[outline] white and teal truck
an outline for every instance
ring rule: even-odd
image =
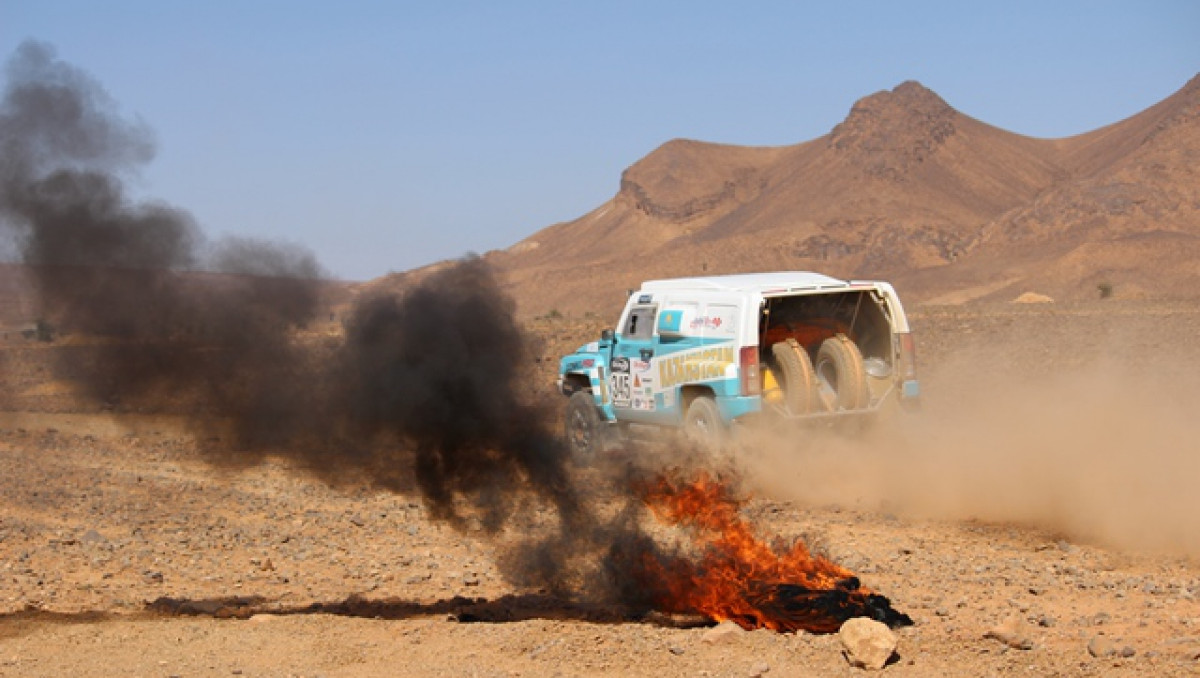
[[[901,302],[889,282],[841,280],[813,272],[792,271],[646,281],[631,294],[615,328],[560,360],[559,389],[568,399],[564,433],[574,456],[587,462],[621,431],[636,426],[679,427],[703,445],[719,445],[732,427],[760,416],[800,419],[867,417],[894,403],[910,407],[918,402],[920,388],[916,377],[914,341]]]

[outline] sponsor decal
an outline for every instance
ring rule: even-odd
[[[638,304],[648,304],[652,302],[652,294],[643,294],[638,297]]]
[[[647,372],[651,370],[652,365],[649,360],[633,359],[630,362],[632,371],[637,372]]]
[[[593,367],[595,363],[595,360],[590,358],[579,361],[573,361],[566,364],[565,371],[574,371],[578,370],[589,369]]]
[[[680,330],[683,314],[682,310],[666,310],[660,313],[658,323],[658,328],[660,332],[669,332],[678,333]]]
[[[710,380],[724,377],[727,367],[734,363],[734,351],[731,345],[694,350],[658,360],[660,389],[668,389],[679,384]]]
[[[692,320],[690,324],[691,330],[703,328],[710,329],[719,329],[723,323],[723,319],[720,317],[706,317],[697,317]]]
[[[613,372],[619,372],[628,373],[630,370],[630,362],[628,358],[617,356],[619,357],[613,357],[610,364],[610,370]]]

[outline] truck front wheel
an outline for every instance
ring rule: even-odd
[[[564,426],[565,438],[573,459],[580,465],[588,465],[594,462],[597,454],[601,449],[601,422],[592,393],[582,389],[572,394],[567,404]]]

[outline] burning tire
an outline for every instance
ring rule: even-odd
[[[870,395],[861,353],[853,341],[843,334],[838,334],[825,340],[819,348],[815,368],[818,391],[828,410],[834,411],[863,409],[869,404]]]
[[[693,400],[686,411],[684,423],[684,432],[688,439],[701,449],[707,451],[716,451],[723,445],[725,435],[724,426],[717,406],[711,397],[699,396]]]
[[[817,401],[817,381],[813,366],[805,349],[793,337],[777,343],[771,346],[772,356],[782,378],[784,408],[788,414],[801,415],[808,413]]]
[[[591,391],[576,391],[568,401],[564,425],[564,436],[573,458],[577,464],[586,465],[593,463],[597,454],[602,448],[602,424]]]

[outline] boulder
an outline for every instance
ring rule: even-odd
[[[1035,646],[1027,625],[1017,618],[1011,618],[1005,622],[990,629],[984,634],[984,638],[991,638],[997,640],[1014,649],[1023,650],[1030,650]]]
[[[872,670],[878,670],[884,667],[894,654],[897,646],[897,637],[884,623],[864,617],[857,617],[844,622],[837,635],[843,647],[843,654],[852,666]]]

